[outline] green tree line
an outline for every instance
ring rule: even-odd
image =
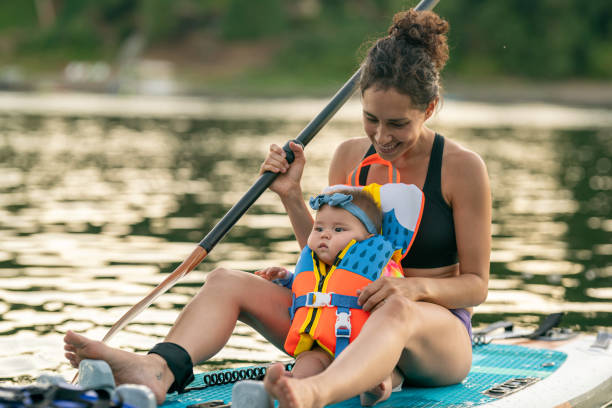
[[[416,1],[390,0],[3,0],[0,4],[0,65],[22,60],[35,61],[41,65],[75,59],[113,61],[123,44],[134,33],[145,38],[145,52],[159,47],[175,47],[194,37],[204,39],[222,48],[238,44],[270,44],[271,54],[267,70],[279,74],[290,72],[315,78],[342,79],[356,67],[368,41],[384,33],[394,12],[416,5]],[[451,58],[445,72],[457,77],[488,78],[507,76],[535,79],[612,79],[612,3],[608,0],[441,0],[435,10],[450,22]],[[196,62],[204,58],[205,51],[196,49],[184,59]]]

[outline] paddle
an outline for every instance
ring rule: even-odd
[[[177,281],[197,267],[214,247],[236,223],[249,208],[272,183],[279,174],[270,172],[264,172],[244,195],[225,215],[205,237],[186,259],[163,281],[146,296],[123,315],[111,328],[101,341],[107,341],[130,322],[153,302],[158,297],[174,286]],[[294,141],[306,146],[349,98],[354,92],[357,87],[361,70],[359,68],[333,97],[323,109],[300,133]],[[433,9],[439,0],[421,0],[414,10],[420,11]],[[289,147],[288,141],[283,148],[287,154],[287,159],[290,164],[293,160],[293,154]]]

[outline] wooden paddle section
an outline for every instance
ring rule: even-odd
[[[152,302],[174,285],[177,281],[190,272],[201,263],[203,259],[207,256],[208,252],[200,246],[197,246],[188,257],[162,282],[144,298],[137,303],[116,322],[107,333],[102,340],[104,342],[110,339],[114,334],[122,329],[126,325],[136,316],[149,306]]]

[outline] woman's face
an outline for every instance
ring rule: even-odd
[[[431,116],[435,103],[430,104],[426,111],[415,109],[409,96],[398,92],[393,88],[385,89],[379,89],[375,87],[370,87],[364,92],[362,97],[364,130],[379,155],[384,159],[390,161],[397,158],[412,148],[418,141],[425,121]]]

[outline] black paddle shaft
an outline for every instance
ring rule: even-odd
[[[251,206],[272,183],[279,174],[267,171],[263,173],[243,196],[224,216],[206,236],[201,241],[199,245],[209,253],[212,249],[225,235]],[[293,142],[306,146],[353,94],[357,87],[361,71],[360,67],[333,97],[330,101],[316,117],[308,123]],[[421,0],[414,10],[421,11],[433,9],[439,0]],[[294,159],[294,155],[289,146],[290,141],[283,146],[283,149],[287,155],[287,162],[292,163]]]

